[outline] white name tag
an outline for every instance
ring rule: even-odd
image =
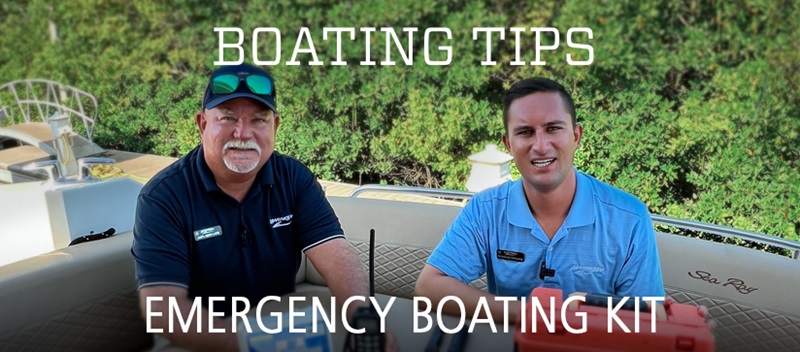
[[[218,224],[217,226],[212,227],[194,231],[194,237],[196,241],[199,241],[221,236],[222,232],[221,228]]]

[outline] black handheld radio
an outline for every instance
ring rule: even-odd
[[[381,319],[377,312],[369,301],[367,306],[358,308],[350,319],[350,326],[356,329],[365,329],[364,333],[360,334],[349,334],[345,343],[344,350],[354,352],[383,352],[385,348],[385,336],[380,330]],[[370,297],[374,297],[374,258],[375,236],[375,230],[371,228],[370,233],[369,258],[369,289]]]

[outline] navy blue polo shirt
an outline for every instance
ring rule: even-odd
[[[287,294],[295,290],[295,277],[300,265],[302,252],[326,241],[344,236],[340,224],[314,175],[297,160],[274,152],[259,172],[254,183],[241,204],[219,188],[204,158],[201,146],[163,170],[147,183],[139,195],[135,220],[132,253],[135,260],[138,286],[171,285],[186,287],[190,296],[247,297],[253,307],[265,296]],[[220,308],[231,309],[227,300]]]

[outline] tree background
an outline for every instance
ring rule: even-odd
[[[462,189],[470,169],[466,157],[490,143],[501,144],[501,93],[521,77],[544,76],[560,81],[573,95],[585,134],[576,158],[577,168],[639,197],[657,214],[709,222],[798,240],[800,236],[800,5],[797,1],[744,0],[732,1],[667,0],[629,1],[476,1],[434,0],[378,1],[264,1],[210,2],[194,0],[160,1],[83,0],[61,1],[32,0],[0,3],[0,83],[23,78],[48,78],[88,91],[101,101],[94,141],[106,148],[174,156],[182,155],[200,143],[194,120],[208,75],[218,54],[218,38],[213,27],[239,27],[244,29],[246,61],[251,61],[252,30],[261,26],[281,29],[281,64],[269,68],[277,79],[278,102],[282,117],[277,149],[301,160],[323,179],[363,183],[377,182]],[[342,50],[348,66],[330,66],[336,55],[335,40],[322,40],[323,27],[392,27],[401,35],[403,27],[416,27],[413,66],[405,65],[396,51],[391,54],[397,66],[359,66],[365,55],[365,38],[359,31],[355,41],[343,40]],[[485,56],[484,38],[472,41],[472,27],[556,27],[560,32],[560,48],[543,54],[546,66],[510,66],[515,54],[513,33],[493,42],[494,66],[480,66]],[[453,31],[453,40],[434,39],[433,45],[453,45],[453,62],[447,66],[429,66],[424,63],[422,33],[429,27],[447,27]],[[575,42],[592,44],[595,61],[589,66],[571,66],[566,63],[567,52],[585,61],[587,52],[566,47],[566,31],[573,27],[590,27],[594,38],[576,37]],[[310,54],[299,54],[300,66],[287,66],[301,27],[308,27],[323,66],[309,66]],[[384,37],[379,30],[371,36],[371,57],[376,61],[384,60]],[[534,61],[535,39],[529,31],[521,39],[522,60]],[[268,58],[274,44],[265,44],[260,49]],[[57,30],[57,39],[50,36],[51,23]]]

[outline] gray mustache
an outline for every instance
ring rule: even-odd
[[[261,149],[259,145],[255,142],[251,140],[249,141],[236,140],[232,140],[228,142],[223,146],[223,152],[233,148],[244,149],[252,149],[256,150],[260,155]]]

